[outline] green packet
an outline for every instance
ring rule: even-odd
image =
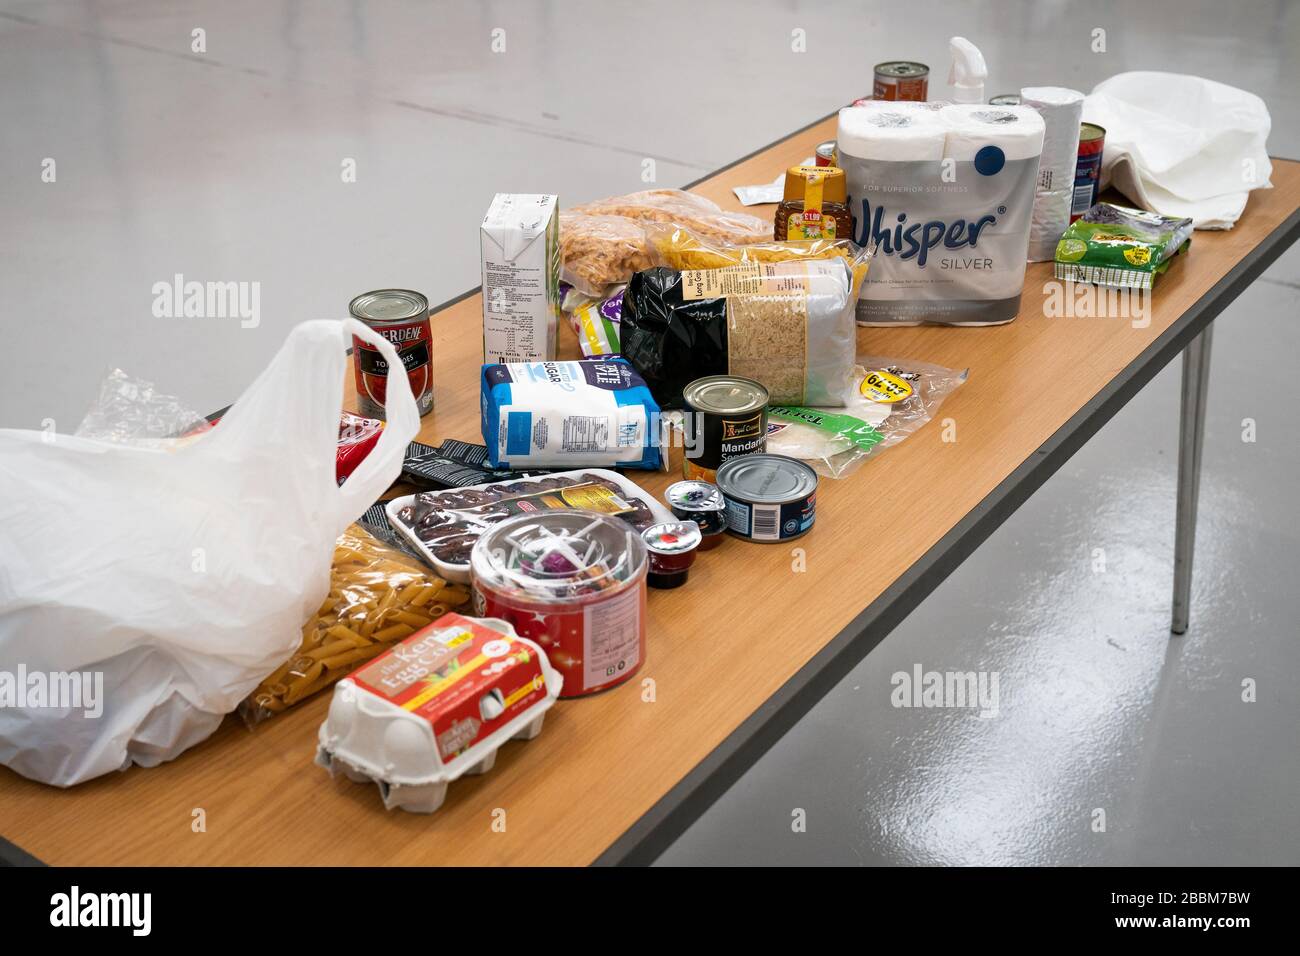
[[[1173,257],[1189,248],[1192,228],[1192,219],[1167,217],[1151,212],[1099,202],[1068,227],[1058,243],[1055,254],[1055,276],[1058,280],[1091,282],[1098,285],[1145,289],[1152,288],[1155,276],[1165,271]]]
[[[842,439],[850,445],[867,450],[883,440],[884,435],[870,424],[853,415],[829,412],[823,409],[800,406],[775,406],[768,406],[767,411],[769,418],[808,425],[828,434]]]

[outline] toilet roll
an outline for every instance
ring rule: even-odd
[[[837,136],[837,151],[869,160],[910,161],[940,160],[943,156],[947,129],[939,117],[941,111],[926,108],[926,104],[873,101],[859,106],[842,108],[840,112]]]
[[[1033,109],[1023,106],[991,106],[984,104],[953,104],[938,112],[939,118],[947,127],[944,157],[963,162],[976,162],[981,150],[994,146],[1001,151],[1003,161],[1015,161],[1034,158],[1040,155],[1044,138],[1044,124],[1041,116]]]
[[[991,325],[1010,321],[1018,312],[1025,271],[1025,257],[1045,123],[1030,107],[995,107],[982,104],[935,105],[915,103],[877,102],[840,111],[837,142],[838,163],[845,172],[857,243],[875,246],[876,252],[856,309],[859,324],[893,325],[923,322],[963,325]]]
[[[1084,95],[1078,91],[1059,87],[1030,87],[1021,90],[1022,104],[1034,109],[1044,120],[1045,130],[1027,258],[1031,261],[1051,261],[1054,257],[1056,245],[1069,223],[1078,150]]]

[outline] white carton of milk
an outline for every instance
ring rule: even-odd
[[[553,195],[499,193],[495,197],[481,225],[484,364],[553,360],[556,355],[556,332],[560,309],[559,280],[558,197]]]

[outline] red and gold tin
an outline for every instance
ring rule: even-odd
[[[1105,129],[1095,124],[1083,123],[1081,129],[1071,210],[1070,221],[1075,222],[1097,202],[1102,166]]]
[[[877,100],[898,101],[927,101],[929,66],[911,61],[891,61],[876,65],[874,69],[873,99]]]
[[[645,540],[622,519],[584,510],[568,509],[525,514],[497,523],[479,537],[471,553],[474,606],[481,615],[510,622],[521,636],[537,642],[564,679],[560,697],[571,698],[610,688],[628,680],[641,666],[646,656],[646,594],[649,560]]]
[[[359,295],[349,305],[350,314],[373,329],[392,344],[402,361],[421,417],[432,410],[434,404],[431,355],[431,329],[427,299],[421,293],[400,289],[383,289]],[[354,335],[353,354],[359,413],[367,417],[385,419],[386,378],[389,364],[378,350]]]

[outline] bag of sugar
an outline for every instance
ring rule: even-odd
[[[493,468],[543,467],[547,468],[608,467],[655,469],[660,465],[659,408],[645,383],[625,359],[615,357],[608,359],[483,365],[481,380],[481,419],[483,439]]]

